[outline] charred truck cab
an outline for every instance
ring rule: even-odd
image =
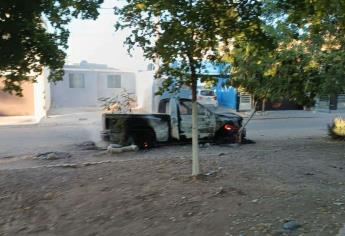
[[[153,147],[159,143],[186,142],[190,141],[192,137],[192,102],[188,99],[183,99],[169,98],[160,101],[159,108],[159,113],[155,114],[103,114],[103,130],[101,134],[103,140],[112,143],[123,145],[127,145],[136,144],[140,149]],[[209,110],[201,104],[198,104],[198,116],[199,138],[200,142],[231,143],[237,140],[238,132],[242,125],[242,118],[234,113],[218,114]],[[241,133],[245,137],[245,131]]]

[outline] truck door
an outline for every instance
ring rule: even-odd
[[[198,104],[198,121],[199,137],[200,139],[213,137],[215,130],[215,118],[214,114],[209,111],[204,107],[202,105]],[[184,136],[188,139],[192,138],[192,102],[189,100],[181,100],[180,99],[178,109],[179,107],[180,123],[180,135]]]
[[[174,138],[178,140],[180,139],[179,125],[178,114],[176,99],[169,99],[168,102],[167,106],[168,110],[167,113],[170,114],[171,126],[171,134],[172,138]]]
[[[164,99],[160,101],[158,111],[160,113],[169,114],[170,116],[170,133],[171,137],[178,140],[180,139],[179,132],[179,124],[177,106],[176,99],[172,98],[170,99]]]

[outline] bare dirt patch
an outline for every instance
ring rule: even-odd
[[[87,150],[75,150],[69,160],[35,160],[29,157],[12,159],[1,163],[0,178],[0,235],[151,235],[317,235],[336,235],[345,222],[345,142],[335,142],[325,138],[318,139],[290,139],[283,141],[268,141],[237,147],[228,147],[212,146],[201,150],[201,160],[203,172],[207,174],[203,179],[194,181],[189,176],[191,172],[190,146],[175,146],[158,148],[152,151],[120,154],[115,156],[97,155],[97,151]],[[60,166],[65,163],[76,165],[72,168]]]

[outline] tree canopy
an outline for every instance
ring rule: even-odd
[[[48,67],[50,71],[49,79],[53,81],[62,79],[63,73],[63,66],[65,62],[66,54],[64,50],[67,48],[67,42],[69,35],[67,24],[74,18],[80,17],[83,19],[95,19],[98,15],[98,9],[103,0],[86,0],[82,1],[72,0],[2,0],[0,3],[0,77],[5,77],[3,90],[12,93],[21,94],[21,81],[35,81],[35,76],[41,73],[44,67]]]
[[[143,0],[130,1],[122,8],[117,8],[115,13],[121,17],[116,26],[117,29],[128,28],[132,30],[125,43],[131,49],[137,45],[143,49],[145,57],[154,60],[159,59],[159,67],[156,76],[165,78],[162,90],[172,88],[170,85],[174,83],[174,88],[184,85],[190,86],[192,82],[191,73],[200,74],[203,60],[209,60],[213,61],[219,59],[218,50],[221,42],[227,44],[229,39],[235,36],[246,35],[250,35],[257,38],[265,36],[261,34],[260,27],[260,5],[259,1],[239,1],[235,3],[232,1],[210,1],[182,0],[178,1]]]
[[[333,0],[329,1],[319,0],[311,2],[305,1],[285,0],[281,1],[263,1],[264,18],[262,27],[269,36],[273,39],[274,43],[272,48],[252,46],[251,42],[235,39],[231,49],[225,58],[232,63],[232,84],[252,94],[259,99],[279,99],[286,98],[293,100],[302,105],[312,106],[316,96],[324,94],[337,94],[345,91],[345,42],[344,38],[345,2]]]
[[[308,1],[284,0],[277,5],[288,15],[287,22],[291,24],[295,24],[301,31],[309,51],[313,53],[316,61],[319,66],[319,74],[322,79],[320,89],[320,93],[336,94],[345,91],[345,0],[317,0],[312,2]]]
[[[128,0],[124,6],[116,9],[115,13],[120,17],[115,29],[122,29],[127,28],[131,30],[131,34],[127,38],[126,43],[130,49],[136,46],[141,47],[146,58],[156,60],[159,65],[155,76],[163,81],[160,92],[168,90],[178,90],[183,86],[189,86],[192,91],[193,113],[193,176],[199,173],[197,157],[198,149],[196,92],[197,80],[201,73],[204,60],[217,61],[221,58],[219,51],[219,46],[229,44],[229,40],[234,37],[250,39],[263,42],[265,37],[261,30],[261,5],[260,1],[245,0],[239,1],[222,0],[218,1],[208,0]]]

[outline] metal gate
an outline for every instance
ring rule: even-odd
[[[322,95],[324,96],[321,96],[316,99],[316,103],[315,106],[316,110],[325,111],[329,111],[330,109],[330,96],[326,95]]]
[[[252,109],[252,98],[250,94],[246,93],[240,93],[239,104],[239,110],[242,111],[247,111]]]
[[[337,97],[337,109],[340,110],[345,110],[345,94],[339,94]]]

